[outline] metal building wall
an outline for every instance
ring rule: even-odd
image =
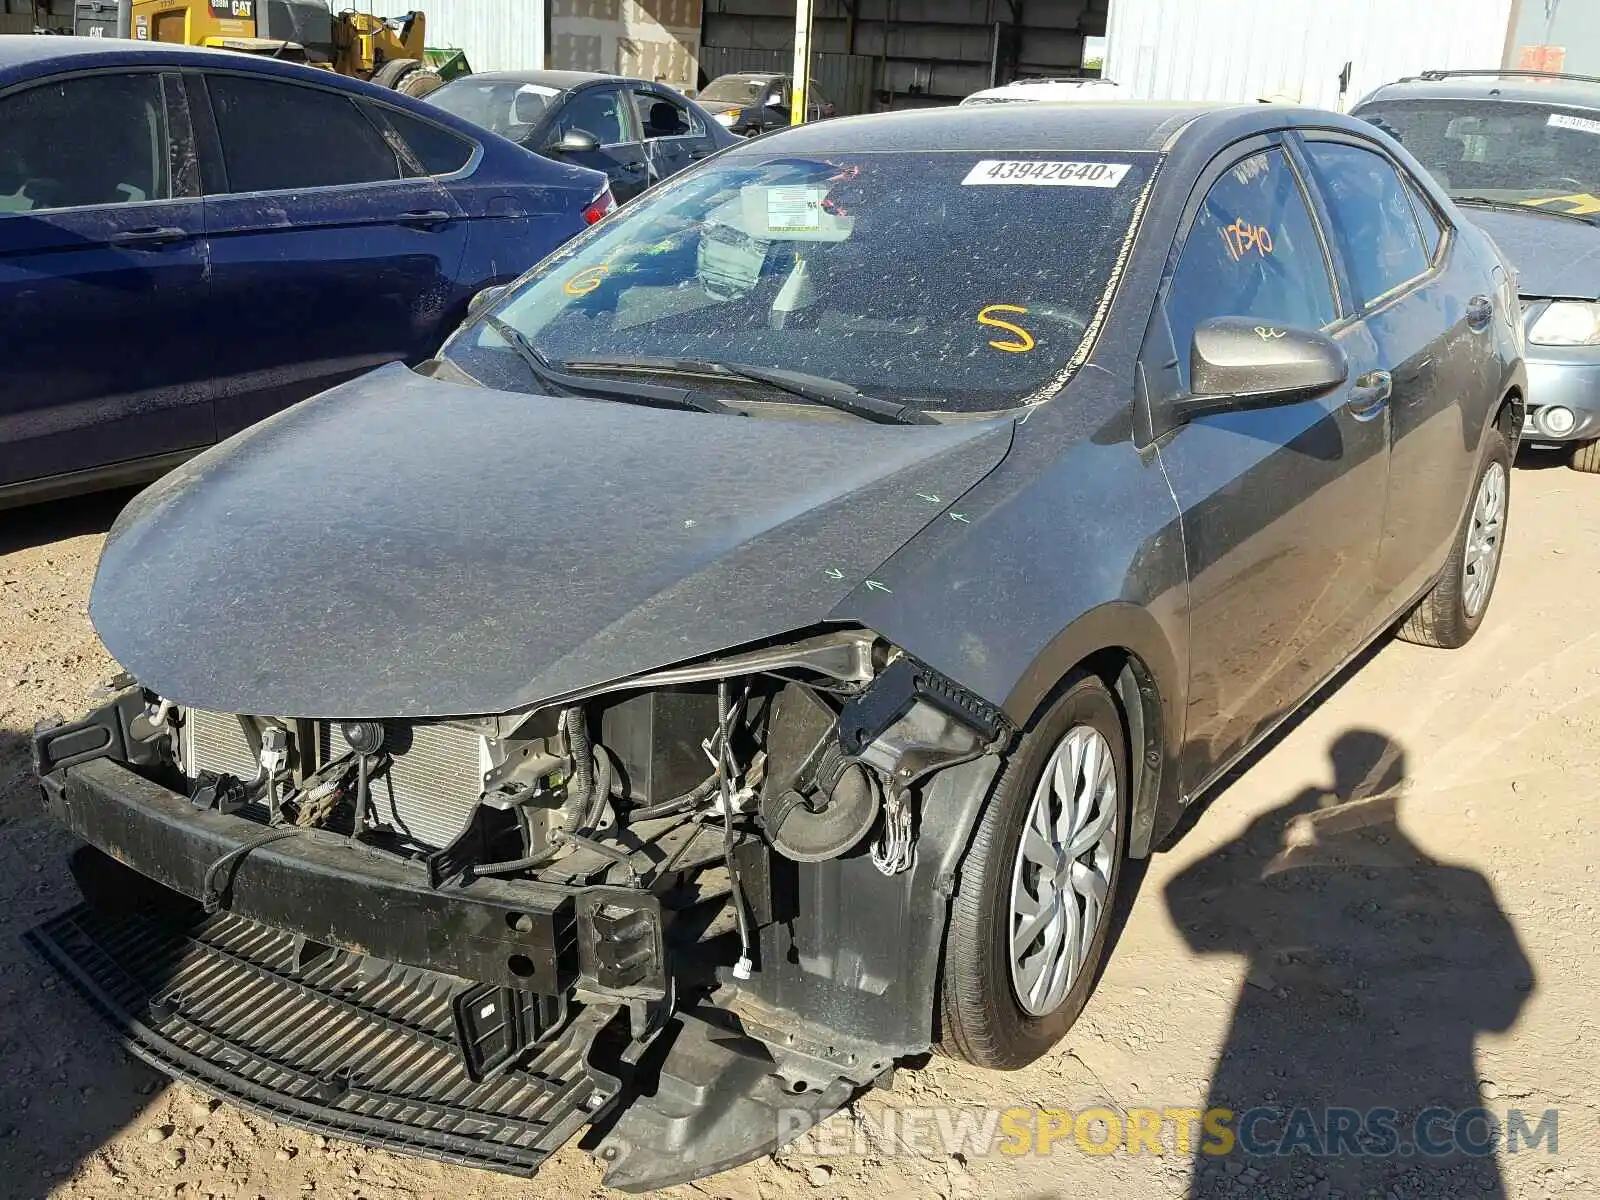
[[[464,49],[472,70],[539,69],[545,66],[546,0],[337,0],[336,9],[351,8],[384,16],[396,16],[412,8],[425,12],[427,45],[435,47],[454,47]]]
[[[1340,108],[1339,76],[1346,62],[1352,63],[1351,81],[1342,106],[1347,108],[1377,85],[1429,68],[1494,67],[1500,62],[1512,0],[1111,0],[1104,74],[1146,100],[1248,100],[1279,96],[1322,107]]]
[[[1020,76],[1073,74],[1081,70],[1084,38],[1104,33],[1106,0],[816,0],[812,45],[817,52],[862,56],[872,60],[876,108],[952,103],[988,85],[996,74],[1003,82]],[[730,50],[792,51],[795,0],[704,0],[703,44]]]

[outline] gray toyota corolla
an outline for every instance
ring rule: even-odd
[[[1399,146],[1363,122],[1301,109],[1075,105],[946,110],[825,122],[734,148],[607,219],[478,310],[434,362],[387,368],[312,399],[202,455],[134,500],[109,536],[91,600],[94,624],[130,677],[84,720],[38,733],[35,750],[48,807],[87,843],[74,860],[86,903],[32,931],[31,942],[117,1023],[139,1056],[242,1104],[338,1136],[523,1174],[581,1130],[615,1186],[638,1190],[707,1175],[771,1150],[930,1047],[990,1068],[1018,1068],[1050,1049],[1079,1014],[1108,952],[1118,890],[1192,802],[1365,646],[1389,630],[1433,647],[1462,646],[1484,621],[1501,557],[1525,384],[1516,296],[1498,252]]]

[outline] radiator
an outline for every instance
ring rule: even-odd
[[[465,828],[482,790],[482,777],[489,767],[486,741],[474,731],[450,724],[385,721],[386,749],[392,757],[390,771],[372,782],[372,813],[379,819],[392,824],[422,845],[442,849]],[[192,777],[200,771],[225,772],[249,781],[259,770],[237,716],[188,709],[183,738],[185,771]],[[327,762],[349,751],[335,723],[317,722],[318,762]]]

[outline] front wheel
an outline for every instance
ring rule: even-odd
[[[1397,634],[1404,641],[1437,648],[1461,648],[1471,639],[1481,624],[1488,607],[1498,575],[1509,513],[1510,451],[1503,432],[1495,428],[1488,436],[1492,439],[1479,470],[1471,502],[1441,577],[1407,617]]]
[[[1021,739],[1006,762],[965,861],[946,936],[940,986],[941,1053],[992,1069],[1017,1069],[1042,1056],[1064,1036],[1085,1005],[1105,956],[1127,844],[1129,769],[1123,720],[1114,699],[1099,678],[1085,675],[1074,679]]]
[[[1600,474],[1600,438],[1581,443],[1575,448],[1571,461],[1573,469],[1585,473]]]

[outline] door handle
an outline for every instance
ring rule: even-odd
[[[637,161],[623,164],[624,169],[632,173],[640,173],[646,171],[647,167],[646,163],[642,161]]]
[[[1379,415],[1392,397],[1393,385],[1391,373],[1383,370],[1372,370],[1354,380],[1345,406],[1357,420],[1368,421]]]
[[[1471,299],[1467,305],[1466,314],[1469,328],[1476,332],[1480,332],[1487,329],[1492,320],[1494,309],[1492,300],[1488,296],[1479,295]]]
[[[416,210],[402,213],[399,218],[400,223],[426,228],[446,223],[452,219],[452,214],[442,210]]]
[[[183,229],[172,227],[154,227],[123,231],[112,235],[110,239],[111,244],[119,247],[139,249],[153,249],[189,239],[191,235]]]

